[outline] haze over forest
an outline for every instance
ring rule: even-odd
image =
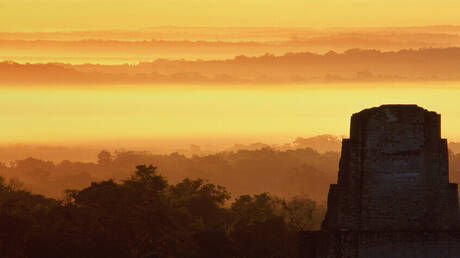
[[[96,147],[28,146],[8,146],[0,147],[0,175],[9,180],[18,180],[25,189],[47,196],[60,198],[66,189],[80,189],[89,186],[91,182],[113,178],[119,180],[129,177],[133,168],[140,164],[154,164],[159,167],[159,172],[171,182],[180,182],[183,178],[202,179],[225,186],[235,196],[268,192],[280,197],[291,198],[300,195],[324,202],[330,185],[336,181],[338,165],[341,148],[341,138],[329,135],[321,135],[307,138],[298,137],[291,143],[270,145],[265,143],[237,144],[221,149],[212,149],[195,145],[168,153],[134,150],[101,150]],[[460,143],[449,142],[451,181],[460,182]]]
[[[460,76],[460,27],[452,25],[426,26],[412,26],[308,28],[294,27],[261,27],[155,26],[143,29],[79,30],[0,32],[0,98],[5,106],[3,114],[5,138],[1,138],[0,161],[12,166],[3,172],[6,177],[17,164],[41,164],[39,160],[55,162],[43,164],[47,173],[66,160],[98,167],[98,153],[107,149],[116,161],[120,159],[117,155],[140,155],[140,160],[161,159],[168,160],[178,154],[186,163],[195,159],[238,159],[243,149],[252,155],[263,150],[282,155],[308,148],[324,153],[331,151],[336,160],[340,151],[340,137],[347,137],[349,116],[363,108],[384,103],[416,103],[444,114],[443,128],[453,153],[458,152],[460,114],[456,107]],[[315,167],[315,171],[326,171],[321,188],[309,194],[321,200],[329,183],[334,181],[337,162],[330,159],[331,168]],[[24,179],[34,190],[57,197],[65,188],[46,186]],[[96,175],[100,169],[86,168],[74,175],[84,174],[86,184],[93,179],[109,177]],[[129,162],[124,171],[132,171],[136,164]],[[161,167],[173,178],[180,179],[175,173]],[[291,195],[280,189],[272,189],[276,194]],[[253,190],[236,187],[238,193]],[[194,172],[187,172],[190,176],[201,177]],[[61,185],[50,181],[44,185]],[[260,189],[271,190],[262,183]],[[317,160],[327,154],[316,154]],[[26,126],[33,120],[34,127]],[[299,193],[308,194],[299,187]],[[225,185],[226,180],[216,179]]]

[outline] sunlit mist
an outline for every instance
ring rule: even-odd
[[[460,121],[460,112],[458,108],[459,88],[447,89],[457,85],[452,83],[442,89],[426,88],[418,88],[410,84],[395,84],[368,85],[374,89],[353,88],[346,84],[337,84],[334,89],[321,89],[321,84],[317,87],[284,85],[261,89],[242,89],[227,87],[221,89],[193,86],[159,87],[119,87],[94,89],[62,88],[1,88],[0,93],[2,131],[1,142],[38,142],[57,143],[152,138],[164,137],[169,138],[235,138],[271,141],[280,141],[299,136],[308,136],[320,134],[348,135],[348,121],[351,114],[365,108],[387,103],[415,103],[442,114],[443,122],[443,136],[455,140],[460,139],[458,128]]]

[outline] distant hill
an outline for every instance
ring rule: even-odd
[[[232,59],[186,61],[182,60],[158,59],[152,62],[145,62],[134,65],[104,65],[84,64],[80,65],[60,63],[34,64],[21,64],[13,62],[0,62],[0,73],[1,83],[14,84],[91,84],[96,85],[111,84],[197,84],[217,87],[221,84],[263,85],[293,83],[367,82],[424,81],[460,81],[460,48],[427,48],[415,50],[411,49],[392,52],[376,50],[353,49],[340,53],[331,51],[324,54],[317,54],[310,52],[294,52],[281,55],[266,54],[259,56],[237,56]]]

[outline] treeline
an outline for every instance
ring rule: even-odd
[[[435,47],[440,48],[460,46],[459,28],[446,28],[414,30],[393,28],[384,29],[354,29],[322,30],[270,28],[261,29],[239,28],[213,28],[203,29],[199,31],[192,28],[184,28],[180,31],[175,31],[171,28],[157,32],[147,31],[84,31],[45,33],[16,33],[0,32],[0,56],[16,56],[20,57],[35,56],[55,56],[66,57],[75,56],[75,49],[78,49],[78,56],[145,57],[157,56],[166,58],[179,57],[192,59],[203,58],[207,59],[222,56],[228,57],[238,55],[261,55],[265,53],[271,53],[279,55],[289,52],[310,51],[319,53],[330,50],[339,51],[344,51],[351,48],[376,49],[388,51],[393,51],[401,49]]]
[[[159,167],[160,172],[171,182],[176,183],[185,178],[202,178],[226,187],[235,195],[268,192],[281,197],[292,197],[298,195],[306,195],[315,200],[326,200],[329,184],[335,183],[338,166],[339,152],[328,152],[321,154],[311,148],[302,148],[290,150],[279,150],[266,147],[261,149],[249,150],[228,151],[202,156],[194,155],[190,157],[176,153],[165,155],[157,155],[146,152],[124,151],[111,153],[106,151],[100,152],[97,162],[78,162],[64,161],[57,163],[31,158],[7,163],[0,163],[0,174],[7,178],[15,178],[23,182],[26,189],[46,196],[59,197],[65,189],[81,189],[88,186],[95,180],[105,180],[111,178],[119,180],[127,177],[135,166],[139,164],[154,164]]]
[[[297,137],[294,141],[286,143],[270,144],[258,142],[244,144],[238,143],[219,142],[215,141],[211,144],[198,140],[179,140],[173,141],[167,138],[161,139],[143,140],[142,143],[128,142],[131,148],[137,148],[132,150],[137,150],[148,151],[157,154],[167,154],[176,152],[184,155],[190,157],[194,155],[203,156],[223,152],[236,152],[240,150],[255,150],[265,148],[271,148],[282,151],[299,149],[304,148],[311,148],[321,153],[328,152],[339,152],[341,148],[341,137],[327,134],[308,137]],[[63,144],[59,145],[53,144],[6,144],[0,145],[0,162],[7,162],[33,157],[37,159],[47,160],[59,163],[64,160],[81,161],[97,161],[97,156],[103,148],[108,148],[111,150],[122,149],[126,149],[127,142],[117,141],[115,146],[112,142],[112,146],[102,143],[98,145],[67,145]],[[450,141],[449,146],[452,149],[453,144],[460,145]],[[196,144],[190,144],[190,141],[199,142]],[[460,149],[458,146],[455,150]]]
[[[34,193],[57,198],[62,197],[64,189],[82,189],[89,186],[93,181],[110,179],[121,180],[129,176],[134,167],[140,164],[154,164],[159,167],[159,171],[172,183],[180,182],[184,178],[196,179],[201,178],[226,187],[231,192],[236,196],[243,194],[254,194],[266,192],[285,198],[289,198],[299,195],[307,196],[312,199],[322,201],[326,200],[330,184],[336,183],[340,153],[334,152],[319,153],[309,148],[282,150],[266,147],[261,149],[229,151],[206,155],[194,155],[190,157],[176,153],[165,155],[152,154],[148,152],[122,151],[112,153],[105,151],[99,153],[97,162],[84,162],[62,161],[57,163],[31,158],[4,163],[0,163],[0,175],[8,179],[14,179],[20,181],[26,189]],[[460,153],[450,152],[449,160],[450,176],[451,182],[460,183]]]
[[[158,174],[155,167],[142,165],[137,167],[134,174],[120,181],[109,180],[92,182],[90,186],[80,190],[67,190],[64,199],[58,200],[32,194],[21,189],[15,181],[8,183],[0,177],[0,257],[185,257],[297,257],[298,249],[298,231],[317,229],[324,214],[324,207],[318,205],[313,201],[303,197],[297,197],[286,200],[274,197],[266,193],[255,195],[244,195],[237,197],[229,205],[230,195],[224,187],[212,184],[199,179],[185,179],[175,184],[170,184],[165,178]]]
[[[239,84],[243,83],[260,84],[293,83],[346,82],[422,81],[460,80],[460,73],[457,68],[460,64],[460,48],[429,48],[414,50],[402,50],[394,52],[384,52],[377,50],[352,49],[341,53],[331,51],[325,54],[317,54],[309,52],[288,53],[280,56],[269,54],[253,57],[241,55],[232,59],[207,61],[203,60],[190,61],[180,60],[159,59],[153,62],[144,62],[137,65],[100,65],[88,64],[76,65],[59,63],[39,64],[20,64],[12,62],[0,62],[0,75],[3,83],[16,84],[56,84],[60,83],[75,84],[154,84],[158,83],[171,84]]]
[[[460,32],[460,26],[444,25],[439,26],[384,27],[342,28],[317,29],[309,28],[275,27],[199,27],[163,26],[146,28],[141,30],[102,30],[80,31],[36,32],[0,32],[0,39],[9,40],[25,40],[30,41],[39,40],[74,41],[91,39],[96,40],[139,41],[147,41],[152,39],[174,41],[180,40],[201,41],[229,41],[233,42],[240,41],[262,41],[269,42],[298,39],[337,38],[341,38],[347,35],[354,35],[369,39],[385,39],[385,41],[398,42],[403,44],[428,42],[441,42],[445,43],[452,42],[457,39]]]

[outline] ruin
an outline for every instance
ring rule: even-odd
[[[328,210],[320,232],[302,232],[301,257],[460,257],[460,226],[457,184],[449,183],[447,140],[441,138],[441,123],[440,115],[426,110],[415,105],[384,105],[379,107],[367,109],[353,115],[351,119],[350,138],[343,140],[337,184],[331,184],[328,199]]]

